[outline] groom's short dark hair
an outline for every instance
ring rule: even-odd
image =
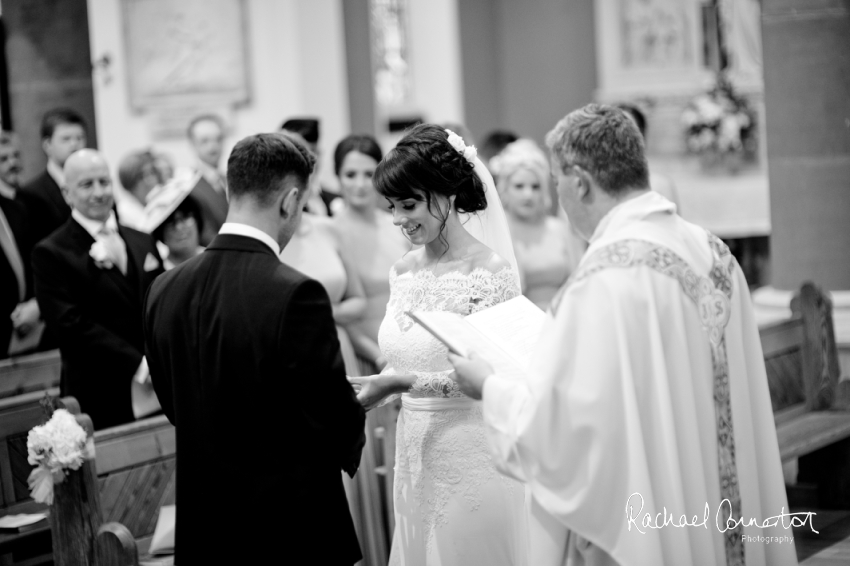
[[[228,191],[233,196],[249,195],[261,202],[268,202],[276,192],[284,178],[293,174],[301,183],[306,184],[315,166],[315,158],[305,146],[291,137],[276,133],[265,133],[246,137],[238,142],[229,156],[227,173]]]

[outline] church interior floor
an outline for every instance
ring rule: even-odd
[[[850,563],[850,511],[842,510],[813,510],[816,514],[812,519],[813,524],[818,533],[814,533],[807,523],[804,527],[794,528],[794,539],[798,559],[803,566],[845,566]]]

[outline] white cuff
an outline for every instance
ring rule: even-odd
[[[150,375],[148,364],[146,358],[144,355],[140,364],[133,377],[134,381],[140,384],[144,384],[149,381]]]

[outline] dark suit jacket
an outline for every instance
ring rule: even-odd
[[[213,240],[220,229],[226,218],[228,210],[228,202],[225,194],[215,190],[202,175],[199,180],[191,192],[191,196],[195,198],[201,212],[203,220],[203,229],[199,238],[201,246],[208,246]]]
[[[35,247],[32,257],[36,295],[44,320],[59,342],[62,360],[61,394],[77,397],[83,411],[91,416],[97,430],[133,421],[131,382],[144,354],[144,337],[142,327],[142,302],[148,286],[163,270],[154,240],[149,235],[121,226],[118,231],[127,245],[128,267],[126,277],[115,267],[108,269],[98,267],[88,253],[95,239],[75,220],[71,217],[65,224]],[[156,268],[146,271],[144,265],[148,254],[156,260]]]
[[[154,387],[166,415],[176,425],[179,468],[176,492],[180,510],[177,520],[177,562],[184,564],[261,564],[283,562],[295,564],[354,564],[361,556],[341,478],[341,468],[355,469],[363,446],[365,416],[345,376],[330,301],[321,284],[283,264],[263,242],[243,236],[219,235],[205,252],[166,273],[152,284],[145,305],[146,348]]]
[[[21,200],[25,204],[31,223],[33,243],[37,243],[64,224],[71,215],[71,209],[65,201],[60,188],[46,169],[44,172],[31,180],[19,190]]]
[[[12,335],[13,327],[10,317],[20,301],[18,280],[5,253],[0,248],[0,359],[8,356],[8,346]],[[32,249],[32,243],[28,227],[29,223],[23,205],[17,201],[0,196],[0,207],[8,222],[16,242],[24,267],[26,288],[24,301],[33,297],[32,271],[30,267],[30,256]]]

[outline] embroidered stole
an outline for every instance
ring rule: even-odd
[[[723,533],[727,566],[745,566],[741,522],[741,501],[736,463],[725,330],[730,317],[732,289],[731,275],[736,263],[727,246],[713,234],[707,233],[713,257],[713,265],[707,277],[698,275],[682,258],[666,247],[638,239],[626,239],[608,245],[594,252],[583,261],[552,302],[552,311],[556,312],[565,290],[570,286],[604,269],[617,267],[625,268],[643,265],[677,280],[681,288],[697,307],[703,328],[707,333],[711,348],[714,383],[713,391],[715,410],[721,502],[720,512],[727,530]]]

